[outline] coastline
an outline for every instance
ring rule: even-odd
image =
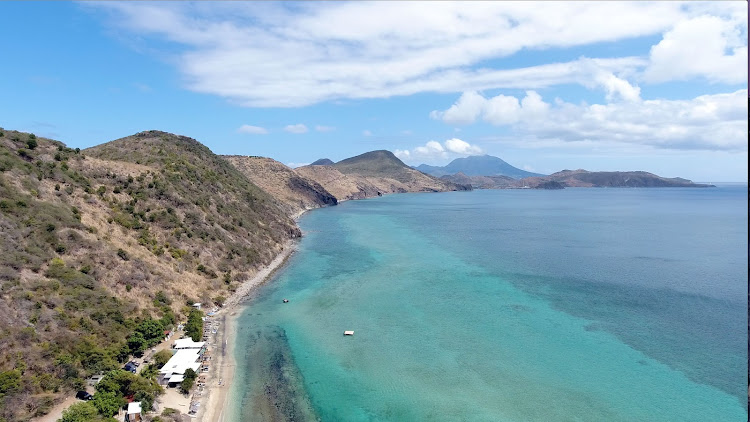
[[[211,369],[209,373],[203,398],[195,419],[204,422],[224,422],[224,412],[231,392],[236,362],[234,355],[234,339],[237,329],[237,320],[243,309],[241,305],[254,290],[269,280],[274,273],[286,263],[288,259],[298,248],[298,240],[288,240],[284,245],[284,249],[276,256],[272,262],[262,269],[253,277],[245,281],[225,303],[223,308],[213,318],[220,323],[212,345],[213,353]],[[293,216],[295,221],[305,212]]]

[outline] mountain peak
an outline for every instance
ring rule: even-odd
[[[311,163],[310,165],[333,165],[334,163],[333,161],[327,158],[321,158]]]
[[[343,173],[350,173],[355,172],[363,175],[376,177],[400,173],[405,169],[411,169],[406,165],[391,152],[386,150],[377,150],[364,153],[338,162],[333,165]]]
[[[543,175],[526,171],[515,167],[497,157],[485,154],[485,155],[470,156],[456,159],[444,167],[423,165],[416,167],[419,170],[437,177],[459,173],[462,173],[467,176],[508,176],[517,179],[534,176],[543,176]]]

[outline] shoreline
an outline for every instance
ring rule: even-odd
[[[219,324],[216,335],[212,342],[213,356],[213,362],[207,378],[206,387],[195,420],[203,422],[224,422],[225,418],[224,411],[230,397],[236,364],[234,356],[234,337],[237,330],[237,319],[243,310],[241,306],[254,290],[264,284],[274,275],[276,271],[284,266],[288,260],[298,249],[299,239],[290,239],[285,243],[282,251],[266,266],[261,269],[251,278],[243,282],[240,286],[225,303],[221,310],[217,312],[214,318]],[[303,210],[292,216],[295,222],[308,210]]]

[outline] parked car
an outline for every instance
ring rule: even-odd
[[[85,391],[78,391],[75,397],[80,400],[90,400],[94,397],[91,394]]]
[[[131,362],[128,362],[123,368],[123,369],[132,373],[136,373],[137,370],[135,365]]]

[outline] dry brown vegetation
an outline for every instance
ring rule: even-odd
[[[304,211],[328,205],[336,205],[337,199],[317,182],[302,176],[283,164],[270,158],[251,156],[236,156],[221,156],[227,160],[254,183],[279,201],[281,207],[285,209],[289,215],[296,215]]]
[[[228,295],[242,279],[250,276],[274,257],[286,240],[300,234],[293,221],[279,208],[278,203],[224,160],[193,139],[160,132],[144,132],[83,151],[73,150],[58,142],[14,131],[0,130],[0,327],[0,420],[15,421],[42,414],[61,393],[80,388],[86,376],[118,367],[142,345],[130,337],[145,326],[168,328],[191,301],[212,302],[215,298]]]

